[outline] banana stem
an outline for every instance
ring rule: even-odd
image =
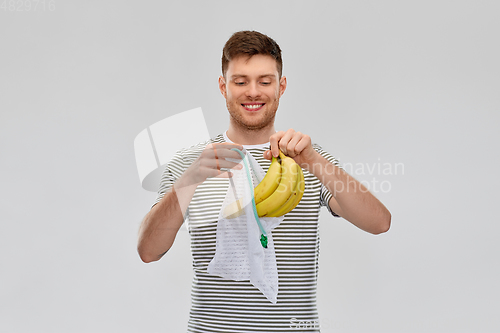
[[[232,148],[232,150],[237,151],[240,155],[241,156],[244,163],[250,188],[251,197],[254,214],[256,220],[258,225],[261,232],[261,236],[260,241],[263,247],[267,249],[267,234],[260,221],[257,211],[254,196],[254,190],[252,184],[253,184],[248,165],[247,163],[245,154],[243,154],[243,152],[236,148]]]

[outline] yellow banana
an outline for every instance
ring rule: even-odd
[[[256,205],[258,216],[262,217],[271,212],[282,206],[286,202],[292,194],[297,182],[297,170],[295,166],[296,162],[291,158],[286,156],[280,151],[281,165],[281,178],[279,184],[274,192],[265,199]]]
[[[296,207],[300,201],[303,195],[305,187],[304,176],[302,170],[298,164],[295,164],[297,176],[297,180],[296,185],[290,196],[286,202],[280,207],[278,207],[274,210],[268,213],[265,217],[277,217],[285,215]]]
[[[303,195],[305,187],[304,176],[301,168],[293,159],[285,155],[280,151],[280,158],[273,157],[269,168],[265,176],[259,184],[254,188],[254,199],[259,217],[278,217],[286,214],[295,208],[300,201]],[[224,208],[223,217],[230,219],[235,218],[243,214],[242,203],[242,199],[239,199]]]
[[[261,202],[268,197],[275,191],[279,184],[281,179],[281,173],[282,175],[281,169],[282,167],[280,163],[277,158],[273,157],[271,164],[265,176],[259,184],[255,187],[254,191],[254,195],[255,203],[257,204]]]

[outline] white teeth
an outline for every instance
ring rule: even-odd
[[[244,105],[245,107],[251,109],[255,109],[259,108],[263,106],[263,104],[259,104],[255,105]]]

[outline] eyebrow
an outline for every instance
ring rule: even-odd
[[[243,78],[247,78],[248,76],[249,75],[239,74],[235,74],[231,76],[231,79],[236,79],[241,77]],[[275,74],[262,74],[264,75],[260,75],[259,78],[269,77],[271,78],[275,78]]]

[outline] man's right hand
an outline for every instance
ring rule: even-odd
[[[193,162],[179,179],[175,183],[171,191],[167,192],[159,203],[156,204],[144,218],[139,229],[138,251],[141,258],[144,262],[149,262],[159,260],[170,248],[180,227],[183,222],[186,210],[198,185],[202,183],[208,178],[217,177],[226,178],[231,176],[229,173],[220,169],[228,170],[234,168],[241,168],[240,162],[242,157],[237,152],[230,149],[236,148],[242,150],[243,146],[230,143],[218,143],[207,145],[198,158]],[[227,158],[235,160],[239,162],[228,161]]]
[[[240,150],[244,148],[240,145],[231,143],[217,143],[207,145],[200,155],[183,174],[182,179],[176,187],[177,190],[178,185],[186,186],[193,185],[198,185],[202,183],[207,179],[213,177],[226,178],[231,176],[229,172],[221,171],[221,169],[228,170],[233,168],[237,169],[241,169],[241,165],[239,163],[241,160],[239,153],[231,149],[236,148]],[[227,158],[237,160],[238,162],[229,161]]]

